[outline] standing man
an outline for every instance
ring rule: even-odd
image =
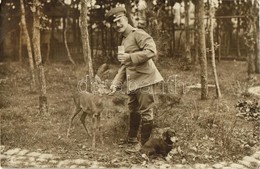
[[[120,52],[117,57],[121,64],[117,74],[112,82],[110,89],[112,90],[111,94],[115,93],[118,88],[126,81],[127,83],[127,92],[129,99],[128,103],[128,107],[130,112],[130,123],[128,135],[126,140],[126,143],[134,145],[133,151],[137,150],[138,151],[140,147],[137,137],[138,131],[140,125],[141,142],[142,146],[149,138],[152,130],[153,124],[153,107],[155,102],[154,97],[154,93],[153,88],[156,83],[163,81],[163,79],[161,75],[157,69],[152,59],[152,58],[156,56],[157,52],[155,43],[151,36],[144,31],[133,27],[128,23],[128,19],[126,16],[126,9],[123,7],[115,7],[109,11],[106,15],[106,19],[112,26],[114,30],[122,34],[123,38],[121,46],[122,45],[125,51],[122,53]]]

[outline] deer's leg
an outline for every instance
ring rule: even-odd
[[[89,136],[91,136],[91,133],[88,128],[85,124],[85,120],[87,115],[87,113],[83,111],[82,116],[81,114],[80,120],[82,123],[84,128]]]
[[[92,144],[92,148],[95,148],[96,142],[96,136],[97,122],[97,115],[95,114],[93,114],[92,121],[93,127],[93,131]]]
[[[101,122],[101,114],[99,113],[97,117],[97,125],[99,130],[100,140],[102,145],[104,145],[103,136]]]
[[[77,114],[79,114],[81,112],[81,108],[79,108],[75,106],[74,108],[72,117],[71,117],[69,126],[67,130],[67,136],[68,138],[70,134],[70,130],[72,126],[73,121]]]

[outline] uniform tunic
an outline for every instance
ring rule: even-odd
[[[112,85],[121,86],[126,80],[127,84],[127,91],[129,98],[128,106],[131,113],[135,114],[136,113],[141,115],[142,121],[149,121],[153,120],[153,112],[152,108],[154,104],[153,84],[163,81],[163,78],[156,67],[152,59],[152,58],[156,56],[157,52],[155,43],[151,36],[144,31],[143,30],[134,28],[126,37],[123,37],[122,44],[125,49],[125,53],[130,54],[131,61],[125,64],[122,64],[119,70],[112,83]]]
[[[127,91],[128,93],[137,89],[157,83],[163,80],[161,75],[155,65],[152,59],[157,53],[156,46],[151,36],[144,31],[140,29],[133,29],[127,36],[123,38],[122,44],[125,48],[125,53],[130,54],[131,62],[121,66],[117,74],[112,83],[114,85],[118,86],[122,85],[126,81],[127,83]]]

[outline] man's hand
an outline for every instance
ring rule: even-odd
[[[111,92],[107,95],[114,95],[117,89],[116,85],[111,85],[110,88]]]
[[[126,53],[122,53],[124,54],[118,54],[118,61],[122,63],[120,64],[125,64],[125,65],[130,63],[131,61],[131,59],[130,54]]]

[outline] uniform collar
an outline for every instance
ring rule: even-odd
[[[123,34],[123,37],[126,38],[130,33],[135,31],[137,28],[135,28],[130,25],[129,24],[126,30]]]

